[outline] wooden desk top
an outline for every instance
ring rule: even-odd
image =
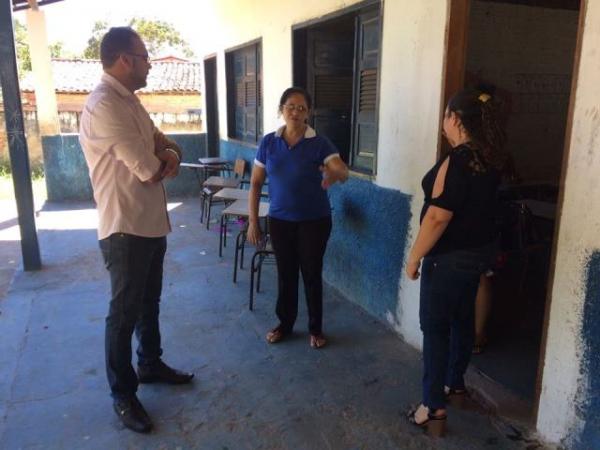
[[[200,158],[197,160],[201,163],[199,164],[210,165],[225,165],[230,163],[231,162],[227,160],[220,157],[206,157],[204,158]]]
[[[240,180],[235,178],[225,178],[217,176],[211,176],[202,184],[206,187],[223,188],[236,188],[240,185]]]
[[[237,200],[222,211],[222,215],[231,215],[249,217],[249,207],[248,200]],[[269,202],[259,202],[259,217],[266,217],[268,213],[269,207]]]
[[[228,200],[248,200],[248,196],[249,192],[248,190],[233,188],[228,188],[226,187],[217,192],[213,197]]]
[[[527,206],[531,212],[533,216],[539,217],[548,220],[555,220],[556,216],[556,204],[554,203],[532,199],[522,199],[517,201]]]

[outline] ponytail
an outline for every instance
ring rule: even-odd
[[[448,106],[449,111],[456,113],[460,118],[463,126],[469,136],[472,147],[480,151],[485,162],[496,169],[503,170],[506,164],[507,158],[504,148],[506,136],[499,119],[499,102],[490,94],[477,89],[465,89],[454,95],[450,100]]]

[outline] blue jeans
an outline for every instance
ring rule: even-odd
[[[493,246],[481,248],[457,251],[424,258],[421,271],[420,304],[420,323],[423,334],[423,355],[424,363],[423,386],[423,404],[431,409],[445,408],[444,385],[454,389],[465,389],[464,377],[471,355],[474,338],[474,305],[480,276],[489,266],[493,251]]]
[[[137,356],[139,365],[151,365],[159,360],[162,353],[159,326],[159,305],[162,287],[163,263],[166,250],[166,237],[152,238],[141,237],[122,233],[115,233],[99,242],[106,267],[110,275],[112,296],[106,321],[105,338],[105,352],[107,376],[113,398],[127,398],[135,394],[138,384],[137,376],[131,364],[132,354],[131,341],[134,329],[138,340]]]

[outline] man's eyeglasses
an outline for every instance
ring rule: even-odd
[[[306,112],[309,109],[303,105],[285,104],[281,106],[287,111],[290,112],[297,111],[300,113]]]
[[[131,56],[134,56],[142,58],[147,64],[149,61],[149,55],[147,54],[140,54],[129,52],[124,52],[127,54]]]

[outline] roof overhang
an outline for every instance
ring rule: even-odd
[[[33,4],[33,9],[37,9],[38,7],[53,3],[55,3],[64,0],[12,0],[13,7],[13,11],[17,11],[32,8]]]

